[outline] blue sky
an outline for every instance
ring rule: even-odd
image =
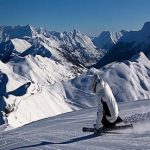
[[[50,30],[63,31],[70,31],[74,29],[77,29],[89,35],[98,35],[102,30],[118,31],[122,29],[131,30],[139,30],[146,21],[150,21],[150,0],[0,0],[0,25],[23,25],[30,24],[36,27],[44,27]]]

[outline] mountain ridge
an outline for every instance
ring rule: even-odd
[[[122,36],[114,46],[110,49],[109,49],[108,53],[94,65],[93,66],[93,67],[98,68],[100,68],[112,62],[117,61],[121,61],[128,60],[134,55],[140,52],[144,52],[147,57],[149,57],[150,49],[150,22],[146,22],[143,26],[141,30],[137,31],[132,31],[128,32]]]
[[[44,43],[50,47],[57,50],[61,51],[67,58],[71,58],[71,60],[79,59],[78,60],[76,64],[80,64],[85,65],[85,63],[93,63],[93,60],[97,59],[103,55],[101,51],[96,50],[96,48],[89,37],[86,35],[77,30],[73,30],[72,32],[63,32],[49,31],[45,29],[41,28],[37,29],[29,25],[23,26],[18,26],[20,25],[12,27],[13,26],[8,26],[0,27],[0,39],[1,43],[4,42],[5,42],[11,39],[20,39],[24,40],[28,42],[32,45],[34,45],[37,43]]]

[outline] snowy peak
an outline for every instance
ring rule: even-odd
[[[73,31],[73,36],[82,34],[83,35],[79,30],[75,29]]]
[[[97,38],[96,36],[93,40],[94,45],[95,44],[97,48],[108,49],[110,49],[113,45],[117,43],[118,41],[127,31],[123,30],[119,31],[121,32],[117,32],[103,31]]]
[[[128,32],[124,30],[119,31],[121,32],[111,32],[110,36],[111,34],[111,38],[114,44],[116,44],[121,37],[126,33]]]
[[[64,40],[68,41],[69,42],[75,46],[77,43],[81,45],[80,46],[84,47],[89,49],[92,48],[92,49],[95,48],[95,47],[92,42],[90,38],[86,35],[82,33],[78,30],[75,29],[71,32],[63,32],[63,36],[62,34]],[[87,46],[90,46],[91,44],[91,47],[90,48]]]
[[[55,36],[53,33],[56,31],[52,32],[54,31],[49,31],[45,29],[42,27],[41,27],[36,29],[37,33],[44,36],[48,38],[52,37],[54,35]]]
[[[81,46],[87,48],[88,50],[93,49],[91,50],[95,49],[95,47],[92,42],[90,38],[86,35],[77,30],[74,29],[73,32],[72,37],[75,41],[76,43],[80,43]]]
[[[53,40],[54,39],[58,44],[56,45],[59,45],[59,48],[63,49],[63,53],[65,56],[66,57],[73,60],[73,61],[77,60],[76,62],[80,63],[81,64],[85,64],[85,62],[90,63],[94,62],[93,61],[93,60],[96,61],[96,60],[100,55],[101,52],[96,50],[96,48],[89,37],[86,35],[77,30],[73,30],[73,32],[65,32],[61,33],[57,32],[51,32]],[[94,57],[95,59],[93,59]]]
[[[95,47],[92,42],[90,38],[86,35],[75,29],[71,32],[67,32],[65,31],[61,33],[62,32],[50,31],[44,29],[44,28],[40,28],[37,30],[38,34],[44,35],[45,37],[55,41],[56,42],[58,43],[56,44],[60,46],[58,47],[67,47],[71,50],[77,49],[83,47],[81,48],[86,48],[88,50],[93,49],[91,50],[95,49]]]

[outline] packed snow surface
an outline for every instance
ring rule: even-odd
[[[98,149],[105,150],[112,150],[141,149],[146,150],[150,149],[150,125],[149,127],[150,121],[150,100],[140,100],[140,101],[124,103],[119,103],[120,115],[123,118],[127,118],[128,122],[131,117],[133,120],[133,129],[126,129],[114,131],[108,133],[101,136],[95,136],[91,133],[82,133],[82,126],[92,127],[95,122],[96,116],[96,108],[83,109],[79,111],[76,111],[41,120],[16,129],[15,130],[3,131],[1,129],[0,138],[0,150],[6,150],[33,149],[37,149],[48,150],[46,149],[55,150],[100,150]],[[140,117],[137,116],[144,116]]]

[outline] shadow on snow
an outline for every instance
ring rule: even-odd
[[[41,143],[32,145],[24,146],[13,149],[14,150],[25,148],[28,148],[42,146],[56,144],[57,145],[58,144],[62,145],[60,144],[69,144],[82,141],[90,139],[97,137],[99,136],[97,136],[92,133],[93,134],[91,134],[84,136],[79,137],[71,139],[67,141],[61,142],[56,142],[42,141]],[[113,134],[120,134],[122,133],[114,132],[108,132],[106,133]],[[105,134],[101,134],[100,136],[104,135]]]
[[[74,138],[64,142],[60,142],[56,143],[58,142],[54,142],[42,141],[41,143],[32,145],[24,146],[12,149],[15,150],[23,148],[28,148],[41,146],[53,144],[71,144],[72,143],[81,141],[89,139],[96,137],[94,134],[89,134],[91,135],[88,135],[80,137]]]

